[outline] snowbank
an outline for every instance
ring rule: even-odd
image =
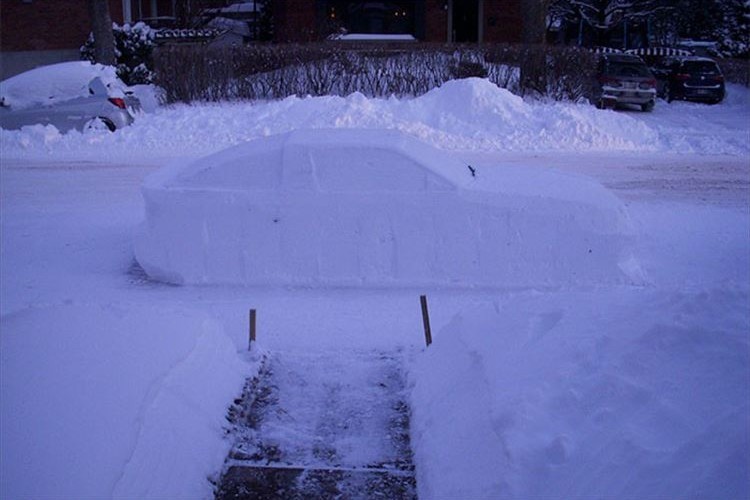
[[[0,130],[0,143],[4,158],[91,158],[115,161],[151,160],[155,157],[195,157],[210,154],[244,142],[297,129],[354,128],[399,130],[442,149],[533,152],[570,151],[703,153],[741,155],[750,154],[750,137],[748,89],[729,84],[727,102],[714,106],[686,103],[658,103],[653,113],[599,110],[588,104],[534,102],[524,100],[482,79],[453,80],[421,97],[409,99],[371,99],[359,94],[342,97],[294,97],[271,102],[182,105],[160,108],[153,113],[141,114],[133,125],[117,132],[94,137],[73,131],[60,135],[36,126],[17,131]]]
[[[175,283],[214,284],[411,285],[420,284],[515,287],[637,282],[643,280],[629,246],[634,238],[624,208],[612,194],[588,178],[547,170],[500,166],[478,170],[452,156],[393,130],[319,130],[299,131],[245,144],[185,165],[175,164],[152,175],[145,182],[146,221],[136,242],[136,256],[142,267],[154,278]]]
[[[420,498],[660,498],[746,498],[750,495],[748,415],[750,411],[750,322],[747,292],[709,291],[697,293],[621,290],[593,294],[571,293],[510,298],[463,312],[443,329],[413,370],[412,443],[415,448]]]
[[[0,82],[0,96],[5,104],[17,109],[22,109],[33,105],[44,104],[51,104],[80,97],[85,97],[89,95],[89,83],[96,78],[100,78],[105,85],[113,85],[118,88],[125,87],[117,77],[115,67],[91,63],[87,61],[73,61],[44,66],[17,75]]]
[[[3,466],[0,496],[6,498],[190,498],[211,496],[212,489],[207,476],[219,471],[231,443],[222,439],[224,418],[228,403],[239,393],[246,375],[252,375],[251,367],[239,359],[232,341],[206,316],[182,309],[112,304],[104,305],[74,305],[28,310],[2,317],[2,345],[0,371],[1,408],[0,456]]]

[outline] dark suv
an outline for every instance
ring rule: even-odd
[[[675,99],[680,99],[703,102],[714,104],[721,102],[725,96],[725,84],[724,77],[715,61],[709,58],[697,57],[686,57],[672,60],[666,67],[664,89],[664,98],[668,101]]]
[[[656,80],[643,61],[638,56],[625,54],[601,54],[597,69],[597,78],[591,100],[598,108],[613,108],[620,105],[628,104],[640,106],[643,111],[651,111],[654,107],[656,96]]]

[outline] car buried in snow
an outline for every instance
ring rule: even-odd
[[[309,286],[420,285],[521,287],[585,283],[631,283],[640,281],[639,267],[631,252],[633,230],[621,201],[593,180],[554,171],[506,165],[478,167],[396,130],[335,129],[331,130],[299,130],[242,144],[191,162],[177,162],[150,175],[144,182],[145,220],[136,238],[135,253],[140,265],[152,279],[178,284],[231,284],[235,285],[282,284]]]
[[[0,82],[0,128],[11,130],[33,125],[52,125],[62,132],[74,129],[81,131],[96,129],[114,131],[132,124],[136,114],[141,108],[140,102],[114,74],[114,68],[78,61],[35,68]]]

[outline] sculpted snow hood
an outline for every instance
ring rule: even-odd
[[[174,283],[225,284],[388,285],[425,284],[469,286],[530,287],[575,284],[641,282],[640,269],[630,250],[633,236],[623,205],[600,185],[589,179],[552,170],[504,166],[476,169],[454,155],[433,148],[402,133],[385,130],[318,130],[293,132],[247,143],[185,165],[175,164],[153,174],[145,182],[146,219],[136,242],[136,257],[149,276]]]

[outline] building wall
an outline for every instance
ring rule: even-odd
[[[521,35],[522,23],[520,5],[519,0],[484,0],[484,41],[492,43],[517,43],[521,41]]]
[[[313,41],[318,39],[318,17],[325,14],[319,12],[318,6],[315,0],[275,0],[274,5],[275,33],[275,40],[279,42],[300,42]]]
[[[325,2],[321,0],[276,0],[274,13],[276,28],[276,41],[283,42],[291,41],[296,42],[319,40],[319,28],[325,20]],[[512,43],[521,41],[521,16],[519,0],[483,0],[483,20],[477,19],[477,24],[481,22],[483,41],[494,43]],[[415,35],[424,41],[443,43],[450,41],[448,35],[450,11],[454,3],[468,0],[415,0],[415,12],[419,18],[415,24]]]
[[[39,66],[61,62],[80,59],[79,47],[86,41],[91,29],[87,0],[0,0],[0,80]],[[122,23],[122,0],[110,0],[111,16],[114,22]]]
[[[0,0],[0,51],[65,50],[78,49],[85,41],[91,29],[87,0]],[[110,10],[113,21],[122,23],[122,0],[110,0]]]
[[[424,8],[425,22],[425,41],[446,43],[444,42],[448,42],[448,0],[426,0],[426,4]]]

